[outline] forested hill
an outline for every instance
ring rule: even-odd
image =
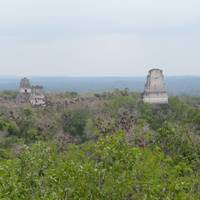
[[[169,105],[157,106],[141,103],[140,94],[126,90],[114,90],[116,91],[97,94],[57,93],[49,93],[47,97],[48,102],[46,107],[32,107],[28,105],[15,105],[15,99],[16,93],[10,92],[0,92],[0,199],[11,200],[63,200],[67,199],[78,200],[166,200],[200,200],[200,97],[170,97]]]
[[[112,90],[116,88],[121,89],[129,88],[130,90],[135,91],[142,92],[144,88],[145,80],[146,82],[146,77],[93,77],[95,78],[87,77],[84,78],[82,77],[30,77],[31,82],[36,85],[43,85],[47,91],[63,91],[61,92],[70,91],[74,91],[79,93],[96,92],[100,92],[110,90]],[[167,88],[170,94],[175,95],[193,95],[200,96],[200,77],[180,76],[174,77],[166,77],[166,82]],[[0,77],[0,90],[17,90],[18,88],[21,77]]]

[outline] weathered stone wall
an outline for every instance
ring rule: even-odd
[[[46,98],[43,87],[41,86],[32,86],[32,90],[30,98],[30,103],[35,106],[45,106],[46,104]]]
[[[19,91],[19,93],[31,93],[31,88],[20,88]]]
[[[21,79],[20,83],[19,92],[17,96],[16,101],[17,104],[21,104],[28,103],[29,101],[30,96],[31,92],[31,88],[30,81],[26,78],[22,78],[24,79]]]
[[[19,93],[18,94],[16,99],[16,103],[18,104],[31,103],[31,105],[35,106],[36,105],[41,106],[45,106],[46,104],[46,98],[43,87],[41,86],[32,86],[32,88],[30,82],[27,78],[23,78],[20,83]]]
[[[154,69],[150,70],[148,75],[147,78],[143,95],[143,100],[145,103],[160,104],[167,104],[168,102],[168,96],[165,85],[164,80],[164,78],[162,70],[158,69]]]

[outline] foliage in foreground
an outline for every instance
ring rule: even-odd
[[[141,103],[139,94],[126,91],[117,91],[95,95],[80,97],[72,93],[52,96],[56,99],[61,98],[57,103],[53,103],[44,108],[33,108],[27,105],[19,107],[11,106],[12,102],[5,106],[0,104],[0,199],[6,200],[31,199],[37,200],[42,199],[96,199],[100,200],[113,199],[117,200],[170,199],[199,199],[200,193],[200,98],[187,97],[170,97],[168,106],[154,106]],[[61,101],[64,97],[68,98],[67,103]],[[5,100],[10,99],[4,96]],[[124,132],[125,138],[123,134],[118,132]]]
[[[0,199],[24,200],[50,199],[51,200],[71,199],[75,200],[82,199],[116,200],[127,199],[146,199],[150,200],[163,199],[174,199],[181,200],[192,199],[196,200],[199,196],[198,189],[199,180],[193,175],[193,171],[187,164],[180,162],[175,164],[171,158],[164,155],[160,148],[156,147],[154,149],[146,148],[145,149],[133,147],[126,142],[122,133],[118,133],[112,136],[104,136],[95,143],[89,143],[81,145],[73,145],[65,152],[59,153],[55,144],[45,143],[38,142],[31,147],[26,147],[22,154],[18,158],[11,160],[5,160],[0,162]]]

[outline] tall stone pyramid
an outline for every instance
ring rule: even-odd
[[[143,102],[147,103],[156,104],[168,104],[168,96],[164,81],[164,78],[163,71],[159,69],[151,69],[148,74],[143,95]]]

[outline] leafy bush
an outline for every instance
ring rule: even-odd
[[[84,138],[85,135],[83,134],[85,133],[84,130],[87,122],[88,116],[89,118],[89,113],[87,109],[74,109],[72,110],[67,110],[63,115],[63,128],[65,132],[69,133],[74,136],[79,136],[80,138]]]
[[[185,163],[177,163],[176,165],[170,157],[165,157],[161,150],[158,148],[154,150],[146,149],[139,149],[127,144],[122,133],[117,133],[113,136],[108,136],[101,139],[96,143],[88,143],[80,146],[72,145],[67,152],[62,153],[58,153],[55,145],[48,143],[38,143],[29,148],[28,147],[20,157],[11,161],[1,162],[0,178],[0,199],[13,199],[17,200],[30,199],[94,199],[104,200],[117,199],[147,199],[151,200],[160,199],[198,199],[198,192],[195,187],[198,182],[197,178],[192,173],[192,169]]]
[[[113,199],[117,200],[142,199],[154,200],[169,199],[198,199],[200,195],[200,122],[199,98],[192,99],[180,97],[170,97],[169,105],[159,106],[144,104],[140,101],[139,94],[132,93],[127,90],[117,91],[94,95],[99,98],[81,98],[70,105],[61,100],[67,97],[71,98],[77,95],[72,93],[53,94],[53,103],[44,108],[18,107],[13,106],[1,109],[0,128],[0,199],[11,199],[15,200],[22,199],[96,199],[100,200]],[[72,142],[80,144],[73,146]],[[119,132],[125,130],[124,134]]]
[[[18,126],[17,126],[16,122],[8,120],[8,119],[1,117],[0,118],[0,131],[5,131],[10,135],[18,135],[20,131]]]

